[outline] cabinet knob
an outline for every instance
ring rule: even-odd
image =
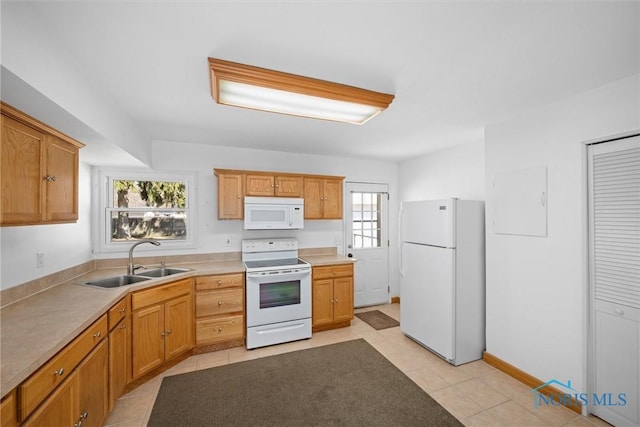
[[[333,304],[334,304],[334,300],[332,299],[329,301]]]
[[[56,176],[47,175],[44,179],[49,182],[55,182],[56,180]]]
[[[332,274],[335,275],[336,273],[335,269],[334,271],[333,269]]]
[[[126,308],[123,308],[119,310],[120,313],[124,313],[126,310]]]
[[[172,331],[173,330],[169,329],[166,331],[167,335],[168,335],[172,333]]]
[[[78,421],[77,423],[74,423],[74,427],[81,427],[82,425],[82,421]]]
[[[54,371],[54,375],[58,375],[60,376],[64,375],[64,368],[60,368],[60,369]]]
[[[337,305],[338,301],[336,298],[334,301]]]
[[[163,337],[166,335],[165,332],[161,332],[160,336],[161,335]]]
[[[88,412],[86,411],[84,411],[80,416],[81,419],[86,419],[88,416]]]
[[[93,334],[94,339],[95,338],[99,338],[101,336],[101,332],[99,331]]]
[[[126,328],[126,324],[122,324],[120,327],[121,329],[125,329]]]
[[[222,301],[218,301],[218,305],[220,306],[224,303]]]
[[[218,287],[219,286],[222,284],[222,280],[218,280],[217,283]]]
[[[237,195],[237,198],[239,199],[242,197],[239,195]]]
[[[218,330],[220,332],[224,331],[223,330],[223,327],[219,327]]]

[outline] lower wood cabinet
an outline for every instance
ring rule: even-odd
[[[196,302],[195,314],[196,320],[196,349],[208,351],[217,346],[221,348],[243,345],[246,333],[244,311],[245,300],[244,285],[244,273],[216,275],[197,277],[195,286],[196,290],[195,298]]]
[[[109,411],[112,410],[116,399],[124,393],[125,388],[131,377],[130,369],[131,365],[131,319],[129,298],[125,297],[108,311],[109,329]]]
[[[108,412],[108,371],[107,364],[108,350],[106,341],[102,340],[97,346],[52,394],[25,422],[23,426],[40,426],[44,427],[57,426],[70,426],[97,427],[102,425]]]
[[[133,311],[132,316],[132,379],[136,379],[160,366],[167,361],[191,349],[193,345],[193,309],[191,288],[193,279],[185,279],[173,283],[156,287],[133,293],[131,302]]]
[[[105,340],[107,336],[107,315],[103,316],[95,322],[75,339],[53,357],[18,387],[19,419],[25,421],[33,412],[39,413],[42,409],[43,402],[52,392],[54,396],[59,393],[59,389],[67,380],[77,376],[79,370],[86,365],[88,358],[102,356],[94,356],[98,350],[107,352],[107,348]],[[80,411],[87,410],[79,407],[78,398],[75,394],[74,403],[76,411],[74,422],[78,422]],[[106,355],[100,364],[104,369],[106,382],[107,360]],[[98,393],[92,398],[99,400],[103,399],[102,395]],[[103,402],[95,405],[107,404],[106,395]],[[78,387],[73,388],[77,394]],[[104,387],[105,393],[107,389],[106,383]],[[98,377],[95,381],[102,381]],[[81,383],[79,387],[85,386]]]
[[[14,390],[2,399],[0,406],[0,425],[3,427],[14,427],[18,425],[16,391]]]
[[[312,318],[312,325],[313,331],[318,331],[335,328],[349,326],[354,314],[353,264],[338,264],[325,266],[313,267],[312,272],[312,297],[313,301]]]

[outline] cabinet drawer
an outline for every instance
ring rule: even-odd
[[[99,342],[107,336],[107,316],[104,315],[88,328],[25,381],[19,386],[20,416],[22,421],[60,384],[70,375],[74,369],[90,352]]]
[[[312,268],[313,279],[318,279],[340,277],[353,276],[353,264],[351,263],[349,264],[343,264],[315,267]]]
[[[244,337],[244,324],[242,315],[236,315],[227,317],[211,319],[202,319],[196,321],[196,344],[201,345],[210,344]]]
[[[157,304],[182,295],[188,294],[191,290],[192,279],[185,279],[165,285],[159,286],[145,290],[139,291],[132,294],[132,310],[136,310],[153,304]]]
[[[237,312],[242,312],[244,309],[244,292],[243,288],[230,288],[213,291],[196,292],[196,317],[200,317],[214,315],[218,315]]]
[[[128,299],[126,296],[113,306],[108,312],[108,325],[110,331],[124,318],[128,315],[127,305]]]
[[[209,290],[233,287],[242,287],[244,284],[244,274],[238,273],[236,274],[220,275],[196,277],[196,291],[205,290]]]

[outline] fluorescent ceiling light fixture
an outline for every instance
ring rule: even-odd
[[[212,97],[220,104],[298,116],[357,124],[362,124],[386,109],[393,100],[395,96],[341,84],[232,62],[213,58],[209,58]]]

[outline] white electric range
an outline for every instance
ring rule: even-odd
[[[246,270],[247,349],[250,349],[297,340],[311,338],[311,265],[298,257],[298,241],[294,238],[279,238],[277,239],[254,239],[242,241],[242,257]]]

